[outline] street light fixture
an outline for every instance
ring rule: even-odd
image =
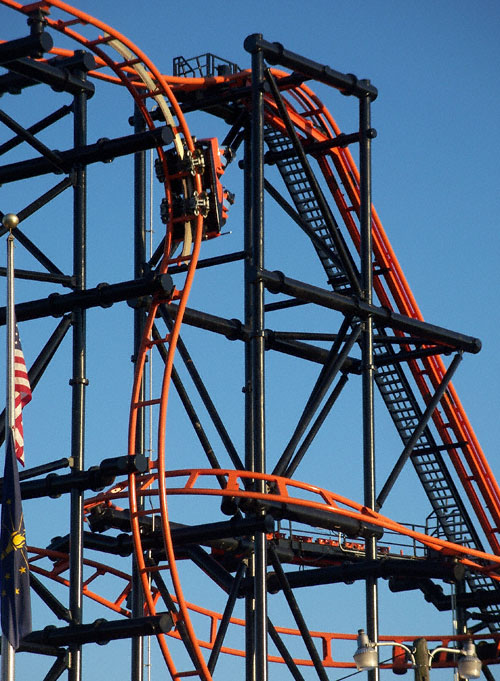
[[[354,660],[358,671],[362,671],[374,669],[378,666],[378,659],[377,648],[385,645],[401,647],[408,653],[413,667],[417,668],[417,662],[415,656],[416,648],[410,648],[404,644],[397,642],[386,641],[374,642],[370,641],[368,636],[362,628],[358,632],[357,643],[358,647],[354,655]],[[459,655],[457,663],[457,668],[459,676],[465,679],[475,679],[480,677],[482,667],[481,662],[477,656],[474,643],[470,640],[465,642],[462,649],[442,647],[440,647],[428,652],[427,666],[431,667],[434,656],[439,652],[453,653]]]

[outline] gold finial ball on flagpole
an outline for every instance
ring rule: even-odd
[[[2,221],[3,226],[10,231],[11,231],[17,227],[19,223],[19,219],[17,215],[13,213],[8,213],[3,216]]]

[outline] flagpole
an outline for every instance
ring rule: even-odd
[[[15,328],[14,287],[14,239],[12,232],[19,222],[17,215],[7,214],[2,218],[3,225],[9,229],[9,235],[7,239],[7,379],[6,402],[6,432],[5,442],[7,443],[10,430],[14,427],[15,416],[14,375],[14,350]],[[2,635],[1,663],[2,681],[15,681],[15,651],[5,635]]]

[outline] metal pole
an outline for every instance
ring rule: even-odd
[[[246,254],[244,269],[245,291],[244,296],[244,319],[246,328],[252,328],[254,309],[253,302],[254,298],[253,273],[254,269],[252,245],[253,241],[252,203],[251,184],[252,171],[250,127],[248,125],[245,132],[244,151],[244,218],[245,222],[244,237],[244,246]],[[252,390],[252,348],[249,338],[245,343],[245,468],[252,471],[254,466],[253,413]],[[246,681],[256,681],[254,624],[255,618],[255,600],[253,592],[245,597],[245,677]],[[248,558],[247,578],[255,579],[255,560],[252,553]]]
[[[6,427],[5,432],[8,437],[9,429],[14,428],[15,416],[14,375],[14,348],[15,326],[14,289],[14,237],[10,233],[7,239],[7,340],[6,344],[7,360],[6,413]],[[1,645],[1,667],[2,681],[13,681],[15,677],[15,651],[13,647],[6,636],[2,634]]]
[[[360,170],[360,215],[362,299],[371,306],[373,286],[372,251],[371,212],[371,126],[370,111],[371,103],[369,93],[359,97]],[[376,500],[375,493],[375,450],[374,427],[374,375],[375,369],[373,359],[373,318],[369,316],[365,319],[362,340],[362,387],[364,504],[371,509],[375,509]],[[378,641],[378,597],[376,577],[369,577],[366,581],[366,613],[368,638],[373,641]],[[372,537],[366,540],[366,560],[375,560],[377,556],[376,538]],[[369,681],[379,681],[379,671],[378,667],[368,672]],[[363,81],[363,85],[369,85],[369,81]]]
[[[251,359],[251,398],[253,417],[253,471],[265,473],[265,414],[264,410],[265,392],[265,378],[264,355],[265,351],[264,326],[264,285],[258,273],[264,266],[264,157],[263,149],[264,139],[264,101],[263,94],[264,72],[264,63],[262,51],[256,46],[252,50],[252,101],[251,124],[251,202],[253,286],[253,310],[250,345]],[[266,581],[267,571],[266,536],[263,531],[255,534],[255,575],[254,586],[255,608],[255,670],[258,681],[267,681],[268,675],[267,644],[267,594]],[[265,486],[263,480],[255,484],[259,492],[265,493]]]
[[[73,372],[70,381],[72,388],[72,412],[71,445],[72,468],[75,472],[84,470],[85,387],[89,384],[86,375],[86,310],[76,307],[73,311]],[[71,491],[70,514],[70,589],[69,604],[74,624],[82,624],[83,540],[83,492],[76,489]],[[74,169],[75,173],[73,227],[73,273],[76,291],[83,291],[86,286],[86,167],[78,163]],[[74,146],[76,150],[87,143],[87,95],[83,89],[74,96]],[[68,675],[69,681],[80,681],[82,674],[82,646],[74,643],[70,646],[71,663]],[[86,71],[74,72],[84,81],[86,77]]]
[[[146,162],[145,151],[134,154],[134,279],[141,279],[144,275],[144,264],[146,260]],[[143,637],[131,638],[131,681],[143,681],[144,661]],[[144,599],[141,581],[137,568],[135,557],[132,557],[132,617],[141,617],[144,613]],[[145,321],[145,310],[141,307],[134,309],[134,340],[133,361],[136,362],[143,333]],[[136,432],[136,454],[144,454],[145,448],[145,414],[143,408],[138,413]],[[134,113],[134,133],[144,132],[146,126],[139,108],[135,104]],[[139,400],[144,400],[145,386],[143,380]],[[142,496],[138,501],[139,510],[145,505]]]

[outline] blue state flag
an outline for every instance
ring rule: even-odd
[[[21,639],[31,631],[31,613],[29,571],[27,556],[26,541],[17,461],[15,455],[15,447],[12,429],[7,428],[5,465],[3,482],[2,499],[0,546],[0,567],[1,621],[2,631],[14,649],[19,647]]]

